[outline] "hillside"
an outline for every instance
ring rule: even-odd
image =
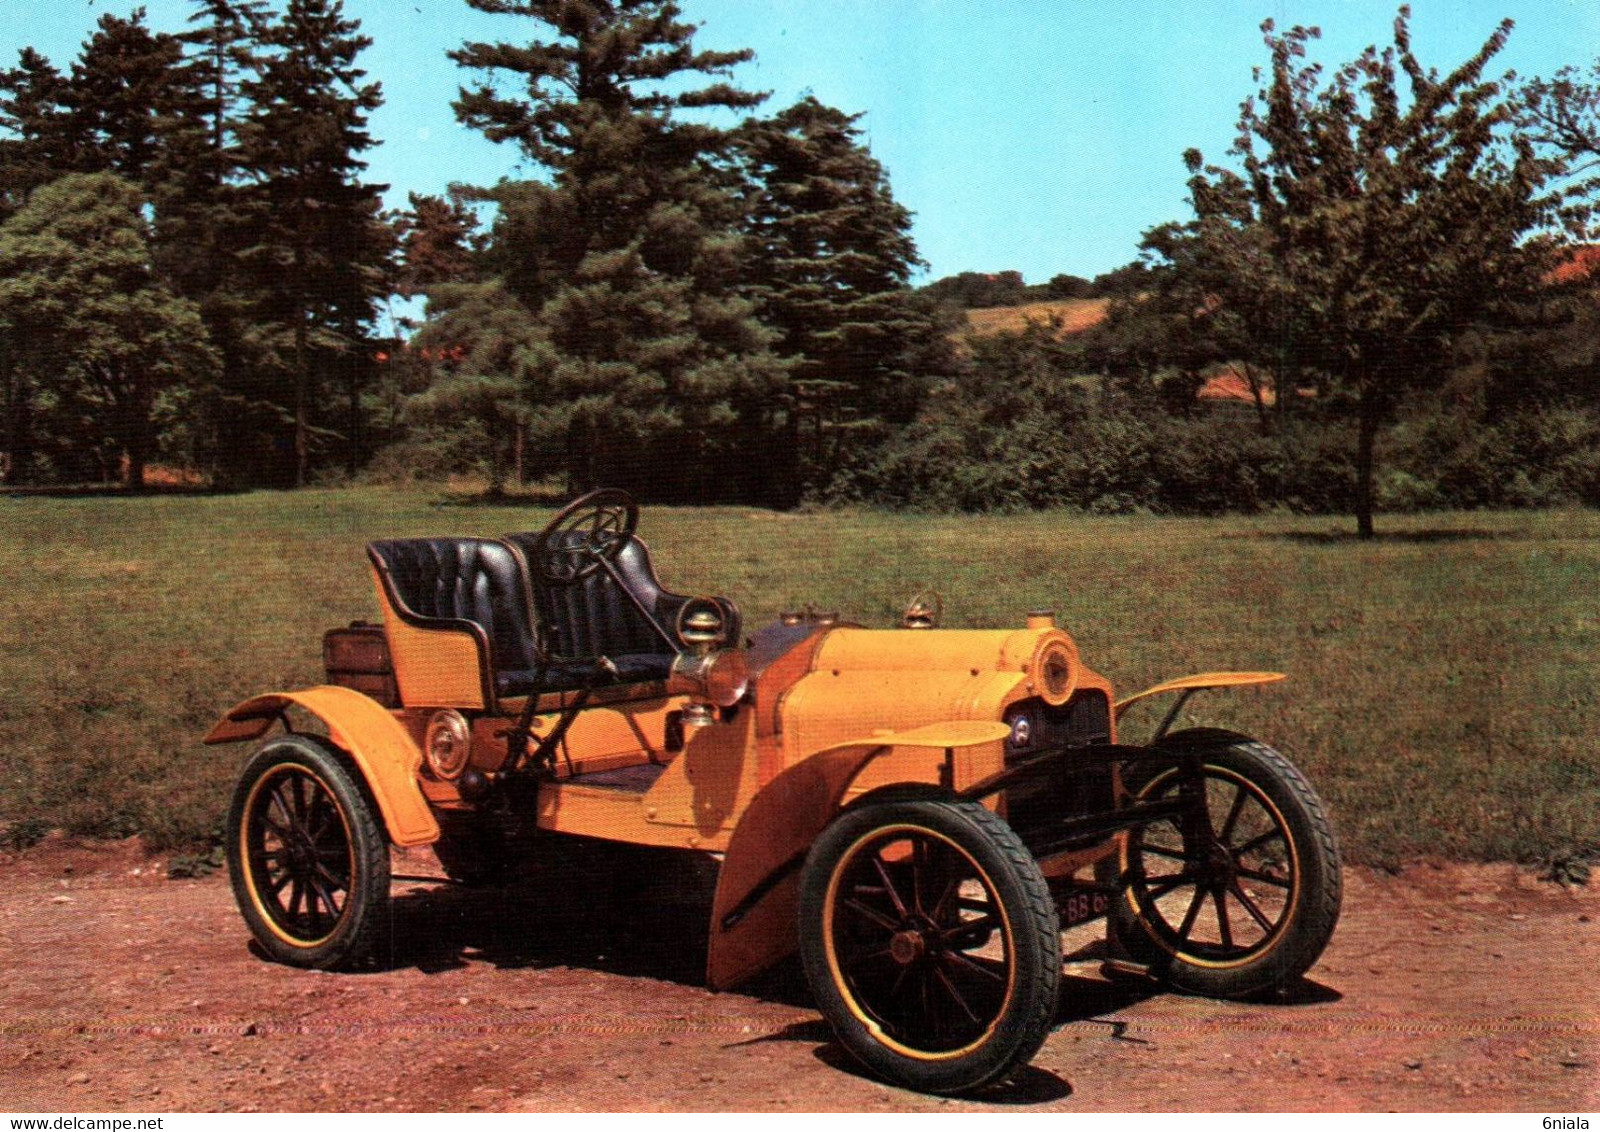
[[[1064,333],[1082,332],[1107,318],[1110,300],[1105,298],[1042,301],[1015,306],[970,309],[966,312],[969,335],[981,337],[1023,331],[1031,323],[1047,324],[1053,319],[1059,319]]]

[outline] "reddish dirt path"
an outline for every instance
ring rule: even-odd
[[[1595,1111],[1600,1096],[1600,891],[1544,885],[1508,867],[1415,866],[1399,876],[1350,871],[1343,920],[1329,952],[1292,1003],[1237,1004],[1176,997],[1102,982],[1093,959],[1072,963],[1059,1026],[1021,1079],[978,1100],[940,1100],[862,1078],[834,1044],[792,969],[746,994],[713,995],[698,985],[705,910],[689,901],[636,903],[611,916],[597,915],[595,886],[568,880],[504,897],[416,883],[399,889],[395,964],[377,973],[328,975],[281,968],[253,955],[224,876],[174,882],[133,844],[80,846],[54,841],[0,865],[0,1109],[47,1112],[201,1110],[1194,1110],[1450,1110]],[[1067,941],[1093,952],[1092,928]],[[428,857],[401,862],[403,871],[432,869]]]

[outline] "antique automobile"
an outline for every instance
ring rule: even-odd
[[[748,635],[732,600],[671,594],[658,581],[629,496],[605,489],[570,503],[538,534],[377,540],[367,547],[382,618],[325,634],[326,685],[259,695],[227,711],[206,742],[257,740],[282,725],[245,764],[230,811],[227,845],[233,888],[251,934],[269,956],[291,965],[332,969],[384,957],[390,930],[391,847],[433,846],[446,873],[468,883],[504,877],[514,851],[535,853],[568,835],[677,850],[717,863],[705,973],[711,988],[730,988],[795,954],[840,1043],[885,1080],[929,1092],[965,1092],[1005,1079],[1035,1055],[1057,1017],[1065,929],[1104,917],[1113,969],[1188,993],[1225,997],[1267,996],[1299,979],[1319,957],[1338,920],[1342,882],[1333,831],[1313,788],[1279,752],[1240,733],[1171,726],[1196,691],[1275,682],[1279,673],[1217,672],[1174,679],[1119,701],[1049,612],[1030,612],[1021,628],[941,630],[939,599],[919,594],[897,628],[868,628],[818,613],[790,613]],[[1176,699],[1145,743],[1121,742],[1117,721],[1132,704],[1164,694]]]

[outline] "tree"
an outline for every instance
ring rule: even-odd
[[[906,284],[920,262],[910,231],[912,214],[894,200],[884,169],[860,141],[859,115],[847,115],[808,96],[770,119],[749,121],[740,140],[750,177],[751,277],[764,322],[781,333],[775,351],[791,362],[792,426],[799,428],[799,408],[809,402],[827,415],[818,421],[818,434],[848,427],[879,433],[884,422],[903,423],[913,417],[924,391],[922,378],[929,369],[948,369],[948,359],[932,355],[944,343],[931,302],[912,293]],[[816,478],[823,453],[816,452],[808,478]]]
[[[69,169],[72,161],[67,122],[68,80],[42,55],[29,46],[19,53],[18,67],[0,72],[0,222],[21,207],[32,190],[53,180]]]
[[[1512,23],[1505,21],[1476,54],[1443,77],[1420,64],[1411,49],[1408,8],[1399,9],[1392,48],[1371,47],[1329,76],[1303,59],[1318,30],[1296,27],[1280,35],[1269,20],[1262,29],[1272,60],[1263,85],[1242,108],[1234,154],[1243,171],[1207,166],[1198,151],[1186,153],[1196,237],[1218,262],[1256,263],[1218,279],[1217,301],[1225,307],[1292,311],[1302,330],[1290,344],[1294,361],[1324,372],[1334,397],[1352,403],[1357,420],[1357,522],[1361,537],[1373,535],[1375,449],[1380,426],[1412,391],[1437,384],[1450,369],[1452,344],[1464,327],[1538,288],[1548,261],[1545,241],[1525,239],[1553,221],[1556,201],[1546,188],[1555,168],[1514,132],[1514,108],[1501,82],[1484,79],[1485,68],[1506,42]]]
[[[175,130],[183,128],[183,104],[178,81],[183,44],[175,35],[151,32],[145,24],[145,10],[137,7],[128,19],[105,13],[75,62],[68,87],[68,129],[76,148],[74,165],[81,172],[112,172],[134,183],[149,184],[156,169],[165,162],[167,141]]]
[[[110,174],[72,174],[35,191],[27,204],[0,227],[0,333],[19,347],[17,364],[32,377],[34,391],[48,391],[56,404],[80,404],[101,435],[114,443],[126,461],[128,487],[143,488],[145,466],[156,450],[155,408],[159,394],[177,384],[209,379],[216,364],[195,305],[174,295],[153,273],[144,196],[136,185]]]
[[[396,230],[399,243],[400,261],[395,283],[399,294],[407,298],[428,292],[430,288],[463,280],[475,270],[474,258],[483,249],[476,215],[458,195],[447,198],[412,192],[408,197],[410,208],[398,218]]]
[[[366,130],[367,116],[381,104],[381,90],[354,61],[371,43],[343,13],[342,0],[290,0],[277,19],[257,20],[253,33],[260,50],[255,72],[240,83],[250,108],[239,126],[239,169],[247,184],[242,200],[250,212],[248,241],[239,254],[250,272],[252,350],[258,376],[277,375],[282,383],[271,399],[288,417],[293,459],[284,480],[300,487],[311,469],[313,438],[327,428],[313,417],[331,389],[345,394],[345,448],[352,467],[360,450],[360,387],[368,368],[370,330],[380,298],[388,293],[393,234],[381,215],[381,186],[359,180],[366,163],[358,156],[375,143]]]
[[[700,498],[761,495],[760,462],[748,459],[748,448],[763,437],[783,372],[742,288],[743,254],[730,131],[704,121],[700,111],[749,109],[762,99],[718,79],[751,53],[696,50],[690,26],[670,0],[467,0],[477,10],[531,20],[535,37],[526,45],[469,43],[450,55],[459,65],[486,74],[454,103],[458,119],[498,142],[511,142],[549,177],[547,182],[506,183],[482,194],[499,206],[485,261],[540,324],[540,346],[527,357],[527,378],[547,412],[541,419],[567,433],[569,479],[575,487],[606,481],[659,497]]]

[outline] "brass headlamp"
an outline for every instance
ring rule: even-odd
[[[674,660],[667,684],[668,694],[689,696],[689,701],[683,708],[683,723],[686,728],[701,726],[716,721],[718,709],[730,708],[742,699],[748,686],[748,669],[742,651],[724,648],[727,626],[721,606],[710,598],[692,598],[680,609],[675,629],[684,650]]]

